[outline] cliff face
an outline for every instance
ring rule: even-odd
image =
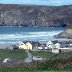
[[[60,38],[65,38],[72,39],[72,29],[68,29],[63,32],[55,36],[55,37]]]
[[[59,6],[61,7],[57,6],[59,7],[53,6],[55,7],[49,6],[39,6],[25,5],[11,5],[5,4],[7,5],[1,4],[0,5],[0,25],[2,26],[6,25],[7,26],[49,26],[58,27],[56,26],[61,27],[63,27],[68,26],[72,24],[72,6],[71,5],[69,6]]]

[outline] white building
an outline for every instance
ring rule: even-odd
[[[26,43],[26,48],[32,50],[32,44],[29,42]]]
[[[19,49],[27,49],[30,50],[28,49],[32,50],[32,44],[29,42],[24,42],[26,43],[22,42],[19,42],[19,47],[18,45]]]
[[[49,49],[47,48],[49,47],[45,47],[45,50]]]
[[[42,47],[38,47],[39,51],[40,50],[44,49]]]
[[[25,44],[23,42],[19,42],[19,47],[18,45],[19,49],[27,49]]]
[[[52,53],[59,53],[59,49],[57,48],[52,48]]]
[[[49,40],[46,44],[47,47],[49,48],[53,48],[54,47],[53,42]]]
[[[72,43],[68,45],[70,46],[71,47],[72,47]]]
[[[55,46],[55,48],[60,48],[60,44],[58,43],[56,43]]]

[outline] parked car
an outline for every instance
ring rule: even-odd
[[[3,63],[11,63],[13,61],[9,58],[7,58],[3,60]]]
[[[32,59],[34,61],[42,61],[43,59],[43,57],[39,56],[33,56]]]

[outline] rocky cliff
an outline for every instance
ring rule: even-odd
[[[12,5],[6,4],[0,4],[0,25],[2,26],[6,26],[4,25],[9,26],[47,26],[51,27],[49,26],[58,27],[63,27],[68,26],[72,24],[72,5],[66,6],[43,6],[29,5],[14,5],[10,4]]]
[[[63,38],[72,39],[72,29],[68,29],[63,32],[57,35],[54,36],[58,38]]]

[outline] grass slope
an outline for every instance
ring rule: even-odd
[[[0,67],[0,72],[40,72],[44,71],[42,72],[47,71],[58,71],[56,72],[61,71],[59,72],[63,71],[61,72],[66,71],[64,72],[68,71],[66,72],[72,71],[72,52],[63,53],[59,54],[50,54],[49,52],[45,52],[41,51],[42,52],[36,52],[36,54],[32,52],[30,52],[34,55],[38,55],[42,54],[43,57],[51,58],[46,61],[38,62],[34,62],[27,64],[23,63],[25,64],[22,63],[19,65],[12,67]],[[44,55],[44,53],[45,53],[45,54]],[[48,55],[49,55],[49,56],[48,57]]]
[[[25,50],[0,50],[0,57],[1,59],[8,58],[17,59],[21,60],[26,58],[27,56]]]
[[[45,51],[30,51],[33,56],[40,56],[46,58],[50,57],[54,55],[56,55],[51,52]]]

